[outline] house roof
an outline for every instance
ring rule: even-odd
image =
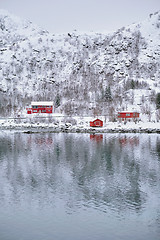
[[[38,102],[31,102],[31,106],[39,106],[37,105],[46,106],[53,106],[53,102],[51,101],[43,101],[45,102],[41,101],[36,101]]]
[[[103,122],[103,121],[97,118],[98,119],[96,119],[92,122],[98,121]]]
[[[139,113],[139,111],[120,111],[117,113]]]

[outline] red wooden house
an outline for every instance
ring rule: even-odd
[[[122,120],[133,119],[138,119],[140,114],[137,112],[118,112],[118,118]]]
[[[53,111],[53,102],[31,102],[31,108],[27,108],[27,114],[38,113],[52,113]]]
[[[97,119],[93,121],[90,121],[90,127],[103,127],[103,121],[99,119]]]

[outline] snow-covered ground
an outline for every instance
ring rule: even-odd
[[[0,119],[0,129],[3,130],[7,129],[9,130],[13,129],[14,130],[18,130],[30,132],[40,131],[44,131],[67,132],[121,132],[145,132],[150,133],[155,132],[160,133],[160,122],[153,121],[151,122],[147,121],[146,119],[137,121],[136,123],[132,121],[122,122],[119,121],[115,122],[109,122],[107,118],[103,116],[98,117],[103,121],[103,127],[90,127],[90,121],[92,121],[97,118],[89,117],[68,117],[58,114],[60,115],[53,115],[48,117],[44,116],[39,116],[41,117],[35,116],[31,116],[27,118],[26,117],[22,118],[6,118]]]
[[[138,111],[142,113],[148,113],[149,121],[153,121],[153,117],[157,108],[156,103],[157,94],[160,92],[160,73],[159,69],[160,57],[160,12],[153,14],[143,22],[128,26],[111,33],[82,33],[75,31],[58,35],[51,34],[28,21],[20,19],[4,11],[0,10],[0,17],[1,25],[0,32],[1,36],[0,45],[0,84],[1,114],[4,116],[11,116],[14,111],[21,111],[29,105],[31,101],[53,101],[62,113],[70,115],[101,114],[106,115],[118,111]]]

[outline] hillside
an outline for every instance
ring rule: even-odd
[[[33,101],[43,100],[55,102],[55,112],[60,112],[69,115],[102,115],[109,116],[110,120],[115,120],[115,114],[120,110],[135,110],[139,111],[149,120],[160,119],[160,113],[157,109],[156,102],[157,95],[160,91],[160,12],[150,15],[148,19],[143,22],[119,29],[115,32],[109,34],[95,33],[80,33],[76,31],[60,35],[54,35],[32,24],[31,22],[22,20],[2,10],[0,12],[0,113],[1,116],[6,116],[15,115],[19,112],[24,112],[26,107]]]

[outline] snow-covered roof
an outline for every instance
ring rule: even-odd
[[[44,106],[52,106],[53,104],[53,102],[51,101],[43,101],[45,102],[41,101],[36,101],[38,102],[31,102],[31,106],[38,106],[36,105],[41,106],[39,105]]]
[[[139,113],[139,111],[135,110],[129,110],[131,111],[127,110],[125,111],[118,111],[118,113]]]

